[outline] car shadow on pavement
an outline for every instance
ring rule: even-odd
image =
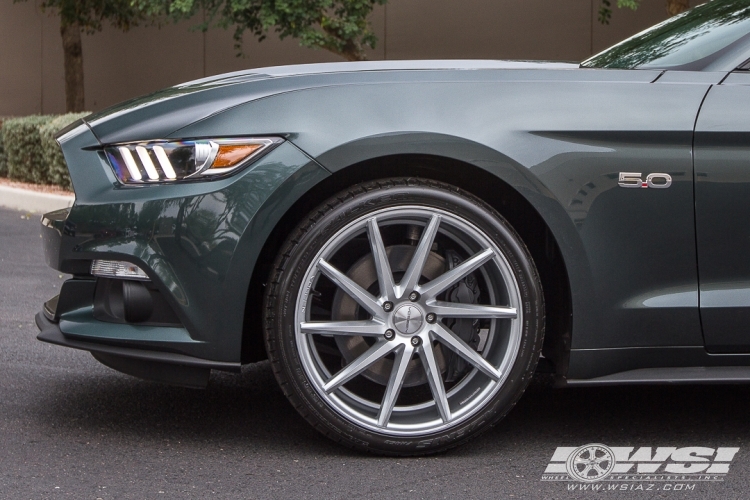
[[[270,446],[288,448],[301,446],[322,454],[341,453],[342,449],[319,435],[290,405],[277,385],[268,362],[261,362],[244,369],[242,374],[212,373],[208,388],[204,390],[175,387],[141,380],[106,369],[107,373],[100,377],[69,374],[53,380],[48,393],[38,398],[39,407],[34,412],[41,424],[53,427],[58,431],[69,429],[133,437],[143,440],[169,440],[226,442],[253,447]]]
[[[729,446],[750,438],[750,385],[671,385],[588,387],[555,389],[533,384],[517,406],[492,433],[529,442],[544,442],[560,446],[577,446],[594,442],[601,442],[616,446]]]
[[[347,455],[363,456],[330,442],[315,431],[290,405],[278,387],[267,361],[246,367],[241,375],[214,373],[206,390],[194,390],[151,383],[109,371],[103,376],[83,376],[72,373],[53,380],[38,398],[34,413],[40,425],[54,427],[57,431],[72,430],[149,440],[209,441],[253,448],[296,449],[302,454]],[[449,452],[455,457],[524,448],[549,449],[550,453],[558,446],[576,446],[599,441],[612,446],[739,446],[750,437],[750,386],[738,385],[710,386],[644,386],[555,389],[533,382],[518,404],[501,423],[468,446]]]

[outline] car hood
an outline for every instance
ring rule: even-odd
[[[243,103],[277,94],[321,86],[416,81],[423,79],[460,80],[464,71],[513,71],[524,70],[545,73],[550,71],[575,70],[579,67],[577,63],[524,61],[462,60],[438,61],[385,61],[312,64],[261,68],[218,75],[181,84],[121,103],[84,118],[102,144],[166,138],[179,129]],[[581,70],[591,72],[596,70]]]

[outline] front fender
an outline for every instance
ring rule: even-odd
[[[480,143],[464,138],[450,135],[425,132],[408,132],[404,131],[371,136],[341,144],[327,151],[316,158],[319,163],[334,175],[344,171],[349,167],[366,161],[390,156],[411,155],[438,157],[455,161],[457,178],[462,175],[461,164],[469,164],[486,171],[518,192],[537,212],[542,218],[558,244],[569,278],[575,331],[590,331],[597,323],[600,312],[593,291],[591,271],[583,244],[578,231],[563,204],[530,169],[503,153]]]
[[[572,349],[664,345],[703,345],[696,304],[687,301],[668,308],[630,307],[634,297],[667,295],[674,287],[697,289],[692,208],[692,126],[707,85],[652,84],[658,73],[633,71],[555,72],[555,81],[507,73],[493,81],[438,81],[343,84],[286,92],[238,106],[178,131],[183,136],[204,136],[208,134],[283,135],[333,173],[357,162],[396,152],[437,155],[478,166],[517,190],[538,212],[554,235],[565,261],[572,293],[573,317]],[[668,172],[676,180],[669,190],[633,193],[618,188],[616,175],[620,172]],[[679,248],[681,252],[663,251],[662,247]]]

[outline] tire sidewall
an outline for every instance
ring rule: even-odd
[[[277,260],[266,296],[266,340],[270,358],[280,383],[300,413],[323,433],[353,447],[388,454],[418,454],[435,452],[455,446],[489,428],[510,410],[523,392],[534,372],[543,336],[544,314],[541,284],[527,249],[510,225],[493,209],[477,198],[444,184],[414,179],[405,179],[360,186],[334,198],[313,212],[314,216],[299,225]],[[503,253],[517,282],[523,315],[519,348],[508,377],[493,398],[469,418],[447,429],[414,437],[395,436],[377,433],[354,424],[334,410],[318,393],[309,381],[299,355],[296,339],[295,316],[299,292],[308,269],[318,252],[330,239],[351,222],[369,213],[405,205],[442,209],[466,219],[491,238]]]

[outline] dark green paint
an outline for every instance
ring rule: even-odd
[[[750,108],[750,73],[736,73],[721,85],[713,88],[706,98],[696,125],[695,144],[697,240],[699,270],[701,280],[700,291],[701,313],[706,344],[710,352],[750,352],[750,219],[750,123],[746,116]]]
[[[404,69],[402,62],[276,68],[223,76],[167,90],[92,117],[60,138],[78,196],[74,207],[47,247],[59,245],[59,257],[49,259],[55,268],[80,273],[80,263],[96,258],[119,258],[142,264],[184,323],[183,329],[127,329],[121,325],[93,324],[84,305],[63,315],[63,332],[133,342],[137,337],[192,356],[227,362],[239,362],[245,305],[251,274],[269,272],[257,258],[273,228],[295,202],[324,179],[362,161],[398,154],[432,155],[455,160],[455,178],[460,179],[464,163],[481,168],[514,188],[537,210],[553,234],[564,259],[572,290],[574,354],[682,345],[674,352],[705,352],[700,322],[698,262],[704,272],[701,242],[715,237],[701,234],[701,192],[700,181],[694,194],[693,129],[705,96],[710,108],[726,72],[715,72],[579,69],[574,66],[495,62],[422,62],[418,71]],[[120,186],[98,148],[103,143],[158,139],[277,135],[288,140],[255,164],[232,177],[211,182],[135,187]],[[624,189],[617,186],[618,172],[669,173],[674,181],[669,189]],[[576,360],[591,362],[591,354],[571,356],[571,373],[607,374],[607,363],[582,370]],[[727,226],[715,218],[712,222],[717,233]],[[640,367],[636,354],[630,363],[617,368]],[[725,97],[723,112],[737,113]],[[730,153],[714,151],[708,142],[707,156]],[[699,177],[702,151],[696,150]],[[695,232],[694,195],[699,224]],[[722,193],[707,194],[707,204]],[[680,354],[669,362],[680,365]]]
[[[91,306],[62,314],[60,328],[65,334],[131,342],[146,340],[185,354],[220,361],[239,362],[244,305],[255,260],[264,240],[284,213],[304,191],[327,176],[327,172],[287,141],[253,165],[231,178],[213,182],[131,188],[105,184],[105,176],[98,172],[88,177],[81,194],[76,183],[78,198],[65,223],[67,234],[61,237],[61,259],[56,267],[66,271],[74,271],[79,261],[89,262],[95,258],[128,260],[143,267],[175,310],[185,328],[129,326],[101,323],[93,319]],[[96,151],[64,149],[69,165],[85,165],[103,170],[110,167],[98,163],[101,159]],[[92,203],[108,196],[111,203]]]
[[[652,83],[661,73],[655,72],[572,70],[500,71],[496,82],[479,81],[473,71],[465,81],[344,85],[308,89],[251,102],[181,130],[189,137],[236,130],[248,136],[285,127],[293,142],[333,173],[362,160],[393,154],[430,154],[452,158],[485,169],[517,189],[537,208],[561,245],[573,290],[574,348],[626,347],[636,345],[702,345],[697,306],[697,282],[692,205],[692,127],[709,83],[688,84]],[[626,190],[616,186],[619,171],[671,173],[675,182],[669,190]],[[692,291],[692,300],[672,301],[675,290]],[[459,72],[443,80],[464,78]],[[664,251],[673,245],[682,251]]]

